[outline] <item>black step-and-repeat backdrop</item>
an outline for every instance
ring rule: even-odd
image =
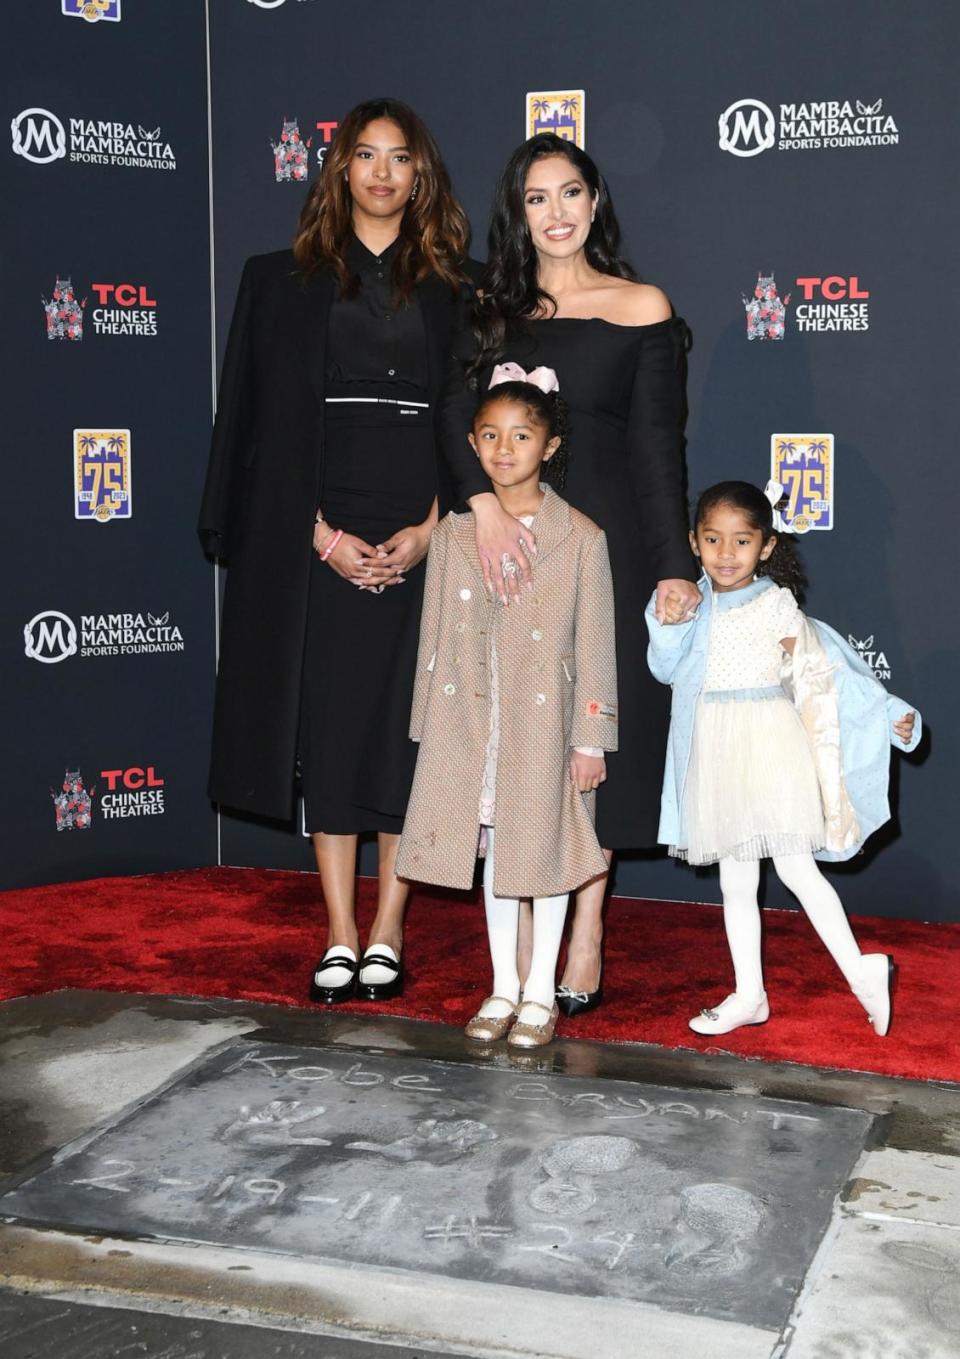
[[[544,10],[437,0],[335,7],[318,0],[210,0],[208,7],[216,354],[221,354],[243,258],[287,245],[305,193],[346,110],[363,97],[389,92],[415,105],[435,132],[474,227],[475,253],[482,258],[491,189],[505,157],[524,136],[545,127],[581,141],[607,175],[634,265],[668,292],[691,326],[689,456],[691,491],[725,476],[782,481],[812,581],[807,607],[850,639],[889,687],[923,708],[930,734],[919,757],[895,761],[896,823],[852,865],[831,871],[852,910],[942,919],[960,917],[951,843],[960,758],[954,709],[959,677],[951,522],[958,488],[952,400],[958,356],[952,312],[958,292],[958,131],[951,90],[960,16],[949,0],[715,4],[714,0],[556,1]],[[13,846],[8,883],[215,861],[236,864],[311,867],[309,845],[298,832],[223,815],[216,825],[202,797],[214,631],[214,587],[191,536],[210,411],[207,47],[200,4],[38,0],[13,21],[22,42],[9,86],[12,267],[5,289],[10,571],[3,642],[14,678],[3,820]],[[716,876],[640,855],[620,862],[615,888],[628,895],[717,900]]]
[[[194,519],[203,476],[211,406],[207,63],[203,4],[130,0],[29,0],[4,15],[3,278],[3,590],[4,751],[0,787],[4,886],[204,864],[217,860],[217,822],[204,794],[214,656],[214,584],[196,545]]]

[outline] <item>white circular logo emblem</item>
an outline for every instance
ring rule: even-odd
[[[266,9],[273,9],[277,8],[283,4],[286,0],[249,0],[249,2],[254,4],[258,7]]]
[[[42,663],[53,664],[75,655],[77,651],[77,629],[72,620],[62,612],[51,610],[36,614],[24,628],[25,656]]]
[[[744,99],[731,104],[719,118],[719,148],[739,157],[752,157],[774,146],[776,138],[776,120],[770,108],[760,100]]]
[[[13,152],[36,164],[49,163],[66,155],[66,135],[63,125],[55,115],[46,109],[35,107],[23,111],[11,121],[12,145]]]

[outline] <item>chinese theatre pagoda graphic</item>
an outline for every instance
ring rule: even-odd
[[[747,336],[749,340],[782,340],[785,332],[786,310],[790,302],[790,293],[781,299],[778,293],[774,276],[759,274],[752,298],[743,295],[747,324]]]

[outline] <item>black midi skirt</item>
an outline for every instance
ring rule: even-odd
[[[377,594],[357,588],[313,554],[303,672],[298,750],[306,831],[345,834],[374,831],[400,833],[413,778],[417,747],[408,736],[426,561],[409,571],[404,581]],[[413,406],[347,402],[326,406],[322,511],[327,522],[376,546],[401,528],[424,521],[436,494],[436,461],[432,412]]]

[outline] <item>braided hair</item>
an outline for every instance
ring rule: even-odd
[[[732,480],[718,483],[703,491],[697,502],[694,514],[694,525],[699,526],[714,508],[725,505],[742,512],[747,518],[752,528],[761,531],[763,546],[775,535],[777,543],[768,559],[757,562],[756,575],[767,576],[777,584],[790,590],[798,600],[802,600],[807,581],[795,543],[784,534],[775,534],[773,519],[773,506],[761,490],[752,484],[742,481]]]
[[[545,393],[535,384],[518,380],[510,380],[498,384],[487,391],[482,398],[474,418],[474,428],[481,423],[483,412],[496,401],[513,401],[525,407],[533,424],[547,429],[547,439],[560,438],[560,443],[550,459],[542,464],[540,478],[558,492],[564,489],[569,458],[568,441],[569,424],[567,407],[558,392]]]

